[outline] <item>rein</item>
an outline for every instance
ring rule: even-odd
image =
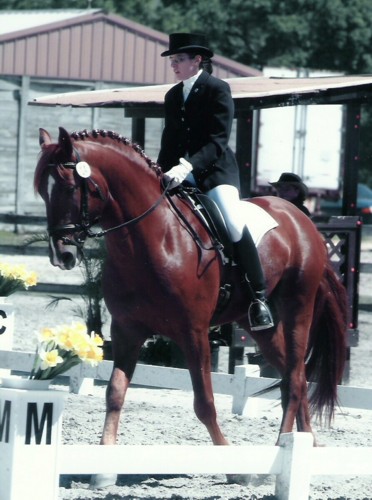
[[[97,221],[90,222],[89,211],[89,196],[87,187],[89,181],[95,186],[102,200],[105,200],[101,190],[97,184],[89,177],[86,178],[82,177],[81,191],[82,192],[80,212],[82,217],[82,222],[74,224],[73,223],[52,227],[48,227],[49,236],[59,232],[69,231],[76,232],[83,232],[86,237],[95,238],[99,238],[104,236],[109,233],[117,230],[137,223],[146,217],[158,207],[168,194],[171,187],[171,183],[168,183],[165,187],[161,195],[152,206],[151,206],[144,212],[138,216],[130,220],[104,230],[95,232],[91,231],[91,227],[97,223]],[[80,158],[79,153],[75,151],[78,161],[77,163],[73,162],[69,162],[58,164],[64,167],[75,170]],[[76,244],[70,238],[62,237],[64,244]],[[84,241],[78,238],[77,243],[81,245]],[[57,164],[52,163],[48,166],[56,166]]]
[[[199,235],[193,227],[189,222],[182,212],[176,205],[172,199],[168,197],[169,202],[179,218],[182,221],[194,240],[196,242],[200,249],[208,251],[215,250],[221,251],[222,247],[220,242],[216,241],[215,237],[210,231],[208,224],[204,224],[209,233],[212,240],[212,247],[206,247],[202,241]]]
[[[101,237],[111,232],[130,225],[135,224],[139,222],[146,217],[157,208],[166,196],[170,188],[169,183],[164,189],[161,195],[155,203],[144,212],[138,216],[128,221],[122,223],[118,225],[101,231],[95,232],[90,231],[89,228],[86,232],[86,235],[93,238]]]

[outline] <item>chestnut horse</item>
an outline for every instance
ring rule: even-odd
[[[45,202],[50,240],[50,260],[53,265],[69,271],[79,263],[86,237],[105,236],[107,255],[103,279],[104,298],[112,317],[111,334],[113,348],[114,368],[107,388],[106,415],[101,444],[115,444],[121,408],[143,344],[154,332],[168,337],[178,344],[185,356],[192,380],[195,413],[208,430],[214,445],[228,444],[217,422],[210,372],[210,349],[208,335],[210,326],[235,322],[248,331],[247,309],[249,298],[240,272],[236,265],[224,265],[220,253],[203,223],[186,200],[164,189],[161,170],[140,148],[116,133],[96,130],[69,134],[60,127],[58,142],[54,144],[47,131],[40,129],[41,154],[35,173],[34,186]],[[265,234],[258,247],[266,279],[269,299],[275,318],[275,327],[267,331],[250,332],[267,361],[278,370],[282,377],[280,386],[283,412],[280,433],[292,432],[295,420],[299,431],[311,432],[310,414],[331,417],[337,401],[337,385],[342,377],[346,348],[346,293],[331,267],[324,242],[314,223],[293,205],[277,197],[266,196],[249,200],[265,209],[279,225]],[[219,303],[221,283],[231,283],[231,298],[221,307]],[[311,397],[308,397],[307,384],[309,380],[314,382]],[[91,230],[98,222],[99,228]]]

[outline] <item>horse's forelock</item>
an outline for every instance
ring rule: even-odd
[[[59,148],[58,144],[50,144],[41,151],[34,175],[34,188],[35,192],[38,192],[40,188],[41,180],[45,172],[49,168],[51,163],[56,163],[56,159],[58,152]]]

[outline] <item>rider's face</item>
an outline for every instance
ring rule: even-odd
[[[178,79],[183,81],[195,75],[199,71],[199,67],[201,60],[201,55],[192,55],[185,53],[178,53],[180,54],[171,55],[170,58],[171,66],[177,78]]]

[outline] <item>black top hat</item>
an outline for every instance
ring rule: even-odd
[[[289,184],[287,183],[293,184],[299,187],[305,198],[308,194],[308,189],[307,187],[302,181],[301,177],[296,174],[292,173],[282,173],[279,178],[277,182],[268,183],[275,187],[284,184]]]
[[[171,55],[179,53],[188,52],[196,53],[201,55],[205,55],[210,58],[214,55],[212,51],[207,47],[207,40],[204,34],[190,33],[174,33],[169,35],[169,49],[161,54],[162,57]]]

